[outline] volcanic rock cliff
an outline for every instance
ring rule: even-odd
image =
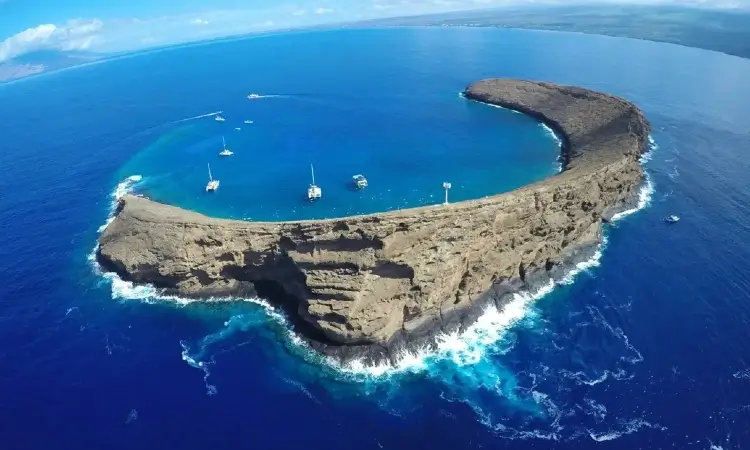
[[[295,329],[315,348],[343,360],[355,357],[376,361],[395,357],[403,348],[430,345],[436,334],[470,325],[490,302],[502,308],[514,292],[538,287],[562,276],[571,265],[589,257],[600,240],[602,222],[634,201],[644,176],[638,158],[646,149],[650,126],[639,109],[627,100],[581,88],[520,80],[492,79],[471,84],[464,93],[466,98],[528,113],[549,125],[563,138],[563,172],[546,180],[510,192],[479,200],[331,220],[267,223],[215,219],[132,195],[121,199],[116,217],[99,238],[98,258],[103,267],[135,283],[150,283],[173,294],[202,298],[221,296],[262,296],[285,311]]]

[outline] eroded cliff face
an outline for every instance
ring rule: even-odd
[[[134,196],[123,197],[117,217],[101,235],[98,256],[104,267],[133,282],[151,284],[180,295],[195,297],[261,295],[286,311],[296,329],[317,349],[344,359],[364,356],[374,360],[393,357],[402,347],[429,345],[434,334],[470,324],[490,301],[502,307],[513,292],[538,286],[563,275],[569,266],[591,255],[600,238],[602,220],[633,201],[644,176],[638,158],[646,146],[650,126],[636,106],[618,98],[578,88],[514,80],[486,80],[468,87],[466,97],[520,110],[544,120],[564,136],[565,170],[559,175],[512,192],[480,200],[334,220],[264,223],[215,219]]]

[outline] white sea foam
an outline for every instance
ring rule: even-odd
[[[645,171],[645,181],[638,194],[638,200],[636,206],[632,208],[613,215],[610,222],[616,222],[637,212],[643,209],[650,204],[655,190],[654,184],[649,173]],[[654,141],[653,137],[649,134],[649,151],[640,156],[640,163],[644,165],[648,163],[651,159],[654,151],[658,149],[658,144]]]
[[[114,219],[114,215],[119,199],[125,195],[132,192],[136,185],[142,181],[142,176],[138,175],[133,175],[128,177],[119,183],[111,194],[110,210],[107,219],[103,225],[99,227],[98,232],[102,232]]]
[[[540,125],[545,131],[545,132],[553,138],[557,144],[558,147],[562,147],[563,142],[562,139],[551,127],[544,123],[540,123]]]
[[[123,196],[132,192],[138,183],[142,181],[142,175],[133,175],[126,178],[118,184],[110,195],[111,200],[109,206],[109,212],[104,224],[99,227],[97,231],[100,233],[104,231],[109,224],[113,221],[118,202]],[[87,258],[96,274],[105,277],[108,275],[102,272],[96,260],[96,253],[98,250],[98,242],[97,244]]]
[[[624,435],[635,433],[641,429],[648,428],[664,431],[667,429],[659,424],[653,424],[642,419],[636,419],[632,420],[621,422],[621,430],[612,430],[602,433],[598,433],[591,431],[588,433],[591,439],[598,442],[602,442],[614,440]]]
[[[638,196],[638,200],[636,206],[630,209],[623,211],[612,216],[611,222],[616,222],[625,218],[643,209],[650,204],[655,190],[653,182],[650,175],[646,171],[645,176],[645,182],[639,191]]]
[[[383,363],[373,366],[357,360],[341,365],[332,359],[327,360],[329,364],[356,378],[382,378],[405,372],[419,372],[429,367],[430,362],[439,359],[448,359],[458,366],[472,365],[480,362],[490,347],[504,337],[508,329],[527,316],[531,305],[537,300],[552,292],[554,288],[554,281],[550,280],[547,284],[534,293],[522,292],[514,294],[513,299],[500,310],[493,305],[489,305],[474,324],[468,327],[465,331],[442,334],[436,337],[436,349],[418,349],[414,351],[405,351],[398,356],[395,364]]]
[[[586,406],[586,413],[595,417],[599,421],[603,421],[607,414],[607,410],[605,406],[589,398],[585,398],[584,403]]]
[[[575,267],[562,278],[559,282],[559,284],[569,285],[574,283],[575,279],[580,273],[588,271],[600,265],[603,250],[606,248],[607,241],[606,234],[603,238],[601,243],[590,259],[577,263]]]
[[[550,137],[556,142],[558,148],[562,150],[563,143],[562,139],[555,130],[543,122],[539,124]],[[561,153],[557,159],[558,172],[562,172],[564,168],[563,158]]]
[[[214,362],[210,361],[206,362],[197,360],[190,356],[190,351],[185,341],[180,341],[180,345],[182,346],[183,350],[181,354],[183,360],[189,365],[200,370],[204,373],[204,382],[206,389],[206,394],[210,396],[218,393],[217,387],[209,382],[210,372],[208,366]]]
[[[651,161],[652,157],[653,157],[654,151],[658,150],[659,146],[655,141],[652,135],[649,135],[648,138],[649,146],[649,150],[641,155],[639,159],[640,163],[644,165]]]

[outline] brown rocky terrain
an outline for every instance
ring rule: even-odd
[[[520,80],[492,79],[478,82],[465,89],[466,98],[523,111],[545,122],[563,138],[563,172],[546,180],[485,199],[340,219],[268,223],[215,219],[133,195],[122,199],[115,219],[100,236],[98,258],[103,267],[135,283],[149,283],[178,295],[195,297],[260,295],[285,311],[296,331],[316,349],[344,360],[355,357],[377,360],[394,357],[403,347],[430,345],[435,334],[470,325],[490,302],[501,308],[518,289],[533,289],[565,274],[570,266],[590,256],[600,241],[602,222],[634,201],[644,176],[638,158],[646,149],[650,126],[638,107],[620,98],[580,88]]]

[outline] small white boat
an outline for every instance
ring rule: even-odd
[[[363,189],[368,186],[368,182],[366,178],[362,175],[361,174],[357,174],[352,177],[353,178],[353,182],[356,188],[359,189]]]
[[[241,128],[239,127],[235,127],[235,131],[241,131]]]
[[[257,99],[261,98],[261,95],[253,93],[252,93],[248,95],[247,98],[252,100],[253,99]]]
[[[221,156],[229,156],[233,155],[233,152],[229,150],[226,146],[224,137],[222,137],[223,146],[223,150],[218,154]]]
[[[247,124],[252,124],[255,123],[251,120],[245,120],[244,123]]]
[[[674,224],[672,223],[677,223],[680,219],[678,216],[674,215],[671,215],[663,219],[667,223]]]
[[[210,168],[210,164],[208,164],[209,180],[209,181],[206,186],[206,192],[210,192],[215,191],[219,188],[220,181],[218,180],[214,180],[211,173]]]
[[[308,199],[311,201],[318,199],[322,197],[322,189],[315,184],[314,175],[314,171],[312,163],[310,166],[311,168],[312,183],[308,189]]]
[[[216,115],[215,118],[216,121],[219,122],[224,122],[226,119],[219,115]]]

